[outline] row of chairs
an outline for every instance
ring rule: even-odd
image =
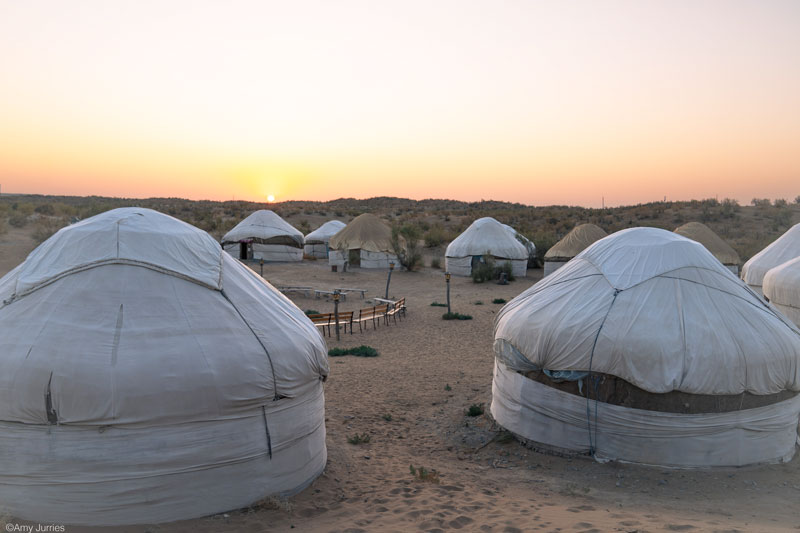
[[[393,319],[396,324],[398,317],[404,318],[406,313],[406,308],[405,297],[395,302],[361,309],[357,313],[351,311],[338,313],[339,327],[343,328],[344,334],[349,330],[352,336],[355,325],[357,324],[361,333],[367,326],[371,322],[375,330],[383,320],[384,325],[389,325],[389,319]],[[324,336],[327,327],[327,333],[329,337],[336,326],[336,317],[334,313],[321,313],[309,315],[309,317],[316,326],[321,328]]]

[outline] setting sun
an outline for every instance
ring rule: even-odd
[[[275,201],[275,199],[274,195],[268,195],[267,199],[269,203],[271,203]]]

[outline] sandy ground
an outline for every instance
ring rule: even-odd
[[[470,321],[441,321],[442,308],[429,305],[434,301],[445,302],[445,285],[442,271],[427,268],[418,273],[394,272],[389,295],[407,298],[408,318],[389,326],[328,340],[329,347],[367,344],[380,350],[377,358],[331,357],[331,375],[325,386],[328,458],[327,470],[309,488],[287,501],[266,500],[248,509],[178,523],[116,528],[120,531],[324,531],[328,532],[457,530],[506,532],[527,531],[800,531],[800,457],[788,464],[709,471],[669,470],[616,463],[599,464],[586,457],[564,458],[531,451],[512,439],[497,438],[503,434],[486,416],[467,417],[464,412],[471,404],[490,404],[493,356],[491,348],[493,320],[501,305],[491,303],[494,298],[511,299],[541,278],[541,270],[529,271],[529,277],[504,286],[472,283],[470,279],[452,278],[452,310],[474,316]],[[367,301],[352,294],[340,307],[346,311],[369,305],[369,297],[384,296],[386,273],[356,269],[347,273],[332,273],[323,261],[289,265],[266,265],[263,277],[278,285],[309,285],[323,290],[339,286],[367,288]],[[0,236],[0,275],[14,267],[33,246],[16,233]],[[329,300],[292,296],[298,307],[326,312],[334,307]],[[439,483],[417,479],[410,473],[410,465],[437,471]],[[371,437],[368,444],[350,445],[346,437],[366,433]],[[67,531],[86,530],[70,526]]]

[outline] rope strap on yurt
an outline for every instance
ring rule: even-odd
[[[270,461],[272,458],[272,451],[271,438],[268,426],[266,414],[265,406],[262,406],[262,414],[265,426],[266,439],[267,439],[268,454]]]
[[[597,428],[598,393],[600,377],[593,379],[592,372],[593,357],[600,333],[611,310],[615,302],[618,295],[623,290],[615,288],[612,300],[607,311],[602,320],[594,339],[590,355],[588,374],[589,383],[587,383],[586,409],[587,415],[587,426],[589,438],[589,445],[590,453],[594,458],[596,450],[597,436],[596,434]],[[594,414],[595,420],[595,434],[593,439],[592,433],[591,414],[591,405],[590,392],[592,383],[594,386],[595,400],[595,410]]]

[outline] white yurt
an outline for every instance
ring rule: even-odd
[[[544,258],[544,275],[545,277],[553,273],[593,243],[607,236],[606,232],[599,227],[593,224],[582,224],[575,227],[565,236],[547,251]]]
[[[329,244],[330,238],[343,229],[346,225],[345,223],[337,220],[331,220],[321,225],[320,227],[306,235],[304,241],[304,251],[305,255],[312,256],[316,258],[323,259],[328,258],[329,252]]]
[[[251,214],[223,236],[221,243],[224,250],[234,257],[244,260],[251,259],[273,262],[282,262],[301,261],[303,257],[304,238],[302,233],[271,210],[260,210]]]
[[[512,274],[517,277],[526,277],[528,257],[528,250],[505,225],[490,217],[485,217],[474,221],[470,226],[448,245],[445,255],[445,269],[453,275],[464,276],[470,276],[474,267],[490,258],[497,263],[510,262],[512,266]]]
[[[800,257],[797,257],[768,271],[763,280],[763,294],[774,306],[782,312],[797,325],[800,326]]]
[[[741,264],[741,260],[738,254],[734,249],[707,226],[699,222],[689,222],[675,229],[674,232],[682,236],[698,242],[704,246],[725,266],[735,275],[738,275],[739,265]]]
[[[349,266],[358,266],[371,269],[382,268],[389,268],[389,263],[394,263],[396,267],[400,266],[399,261],[393,250],[392,241],[392,231],[390,227],[373,214],[364,213],[354,219],[329,240],[329,264],[341,266],[346,262]]]
[[[512,227],[506,224],[502,225],[525,247],[528,252],[528,258],[529,264],[536,259],[536,249],[535,245],[532,241],[522,234],[518,232]]]
[[[667,231],[653,228],[635,228],[621,231],[594,243],[570,262],[508,303],[499,313],[495,325],[495,366],[491,412],[500,425],[537,446],[569,453],[592,454],[595,458],[674,467],[738,466],[789,460],[795,453],[800,402],[800,329],[751,291],[700,244]]]
[[[247,506],[269,495],[290,495],[308,486],[322,471],[326,463],[323,383],[328,373],[325,342],[303,312],[251,271],[224,252],[209,234],[167,215],[143,208],[115,209],[64,228],[33,251],[23,263],[0,280],[0,507],[12,516],[30,521],[92,525],[111,525],[165,522],[202,516]]]
[[[800,224],[796,224],[781,236],[746,262],[742,267],[741,278],[759,295],[763,294],[762,286],[764,277],[769,270],[799,256],[800,256]]]

